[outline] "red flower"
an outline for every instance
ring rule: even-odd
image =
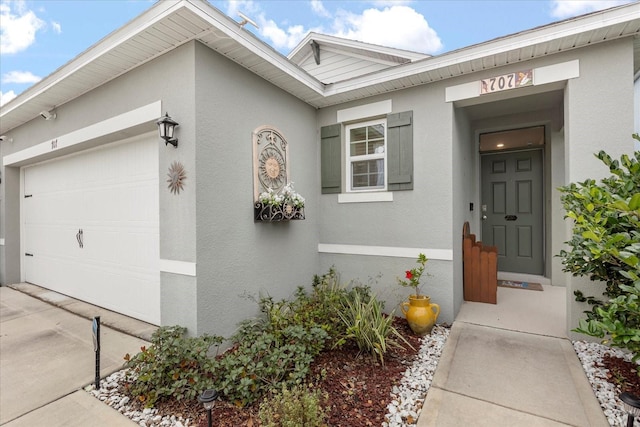
[[[413,275],[411,271],[409,270],[407,270],[406,273],[406,279],[412,279]]]

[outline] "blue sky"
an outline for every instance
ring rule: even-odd
[[[309,31],[317,32],[435,55],[586,13],[630,2],[627,0],[530,0],[488,1],[424,0],[420,1],[400,0],[343,1],[333,0],[247,0],[221,1],[211,0],[210,3],[234,19],[239,20],[238,12],[242,12],[256,22],[260,28],[245,27],[284,55],[288,54]],[[104,37],[152,6],[156,0],[0,0],[0,104],[4,104],[41,79],[47,76]]]

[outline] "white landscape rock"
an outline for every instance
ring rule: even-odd
[[[391,401],[387,407],[387,415],[382,427],[408,427],[416,424],[429,389],[445,343],[449,335],[449,328],[439,325],[435,325],[431,334],[421,338],[421,346],[415,359],[408,367],[398,385],[392,388]],[[607,419],[612,427],[624,427],[626,423],[626,414],[618,397],[620,391],[607,380],[607,370],[602,367],[602,359],[607,353],[631,361],[631,355],[624,351],[596,343],[581,341],[573,341],[574,348],[587,377]],[[100,389],[96,390],[92,384],[84,389],[92,395],[125,415],[141,426],[152,427],[190,427],[190,420],[172,415],[162,416],[154,409],[136,410],[129,405],[130,398],[119,393],[119,385],[125,381],[126,369],[117,372],[102,380]]]
[[[573,346],[581,362],[586,375],[609,423],[613,427],[626,427],[627,415],[618,396],[620,392],[613,383],[608,382],[607,377],[608,370],[602,367],[602,360],[605,355],[609,355],[631,361],[632,355],[620,349],[609,347],[598,343],[581,341],[574,341]]]
[[[417,422],[424,401],[431,384],[444,345],[449,335],[449,328],[439,325],[435,325],[431,333],[421,338],[421,346],[415,360],[405,372],[398,386],[394,386],[391,393],[392,401],[387,407],[388,412],[383,427],[401,427],[413,425]]]

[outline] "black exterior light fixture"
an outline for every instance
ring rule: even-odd
[[[207,389],[202,392],[202,394],[198,397],[198,401],[202,403],[204,407],[207,411],[207,415],[208,427],[212,427],[212,410],[215,404],[215,400],[217,399],[218,395],[217,391],[212,389]]]
[[[634,427],[634,421],[636,416],[640,416],[640,398],[628,392],[624,392],[619,395],[620,400],[623,402],[624,409],[628,412],[627,419],[626,427]]]
[[[166,112],[165,116],[161,117],[156,123],[158,125],[159,133],[160,137],[165,141],[165,145],[171,144],[177,148],[178,144],[178,139],[174,137],[175,127],[179,125],[178,123],[173,120]]]

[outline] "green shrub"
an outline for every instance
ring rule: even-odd
[[[638,281],[635,286],[629,286],[621,285],[622,289],[627,293],[609,301],[605,308],[599,307],[596,308],[597,317],[586,321],[581,319],[580,326],[574,331],[601,338],[609,337],[603,341],[603,343],[629,350],[633,353],[633,361],[640,359],[640,329],[636,326],[640,324],[640,305],[638,300],[640,296],[640,281]]]
[[[283,387],[281,391],[275,394],[261,403],[258,416],[263,427],[318,427],[323,426],[327,411],[323,404],[327,399],[327,395],[317,389],[313,390],[303,384],[289,389]]]
[[[564,265],[564,270],[575,276],[588,276],[591,280],[605,281],[606,287],[603,292],[606,297],[614,298],[624,293],[620,289],[620,285],[632,285],[632,281],[622,274],[637,262],[637,253],[635,256],[632,248],[640,242],[640,151],[635,151],[635,159],[624,154],[618,162],[601,150],[596,156],[614,173],[611,177],[603,179],[598,183],[593,178],[580,183],[573,183],[559,189],[562,193],[562,201],[568,217],[575,221],[571,240],[567,243],[570,249],[561,251],[560,256]]]
[[[587,276],[592,280],[602,281],[606,283],[603,293],[609,301],[602,301],[592,296],[585,297],[579,290],[575,292],[576,300],[587,302],[594,307],[587,313],[587,320],[583,320],[574,331],[606,339],[606,343],[633,351],[635,360],[639,359],[640,343],[640,312],[638,302],[640,289],[640,151],[636,151],[633,158],[624,154],[618,162],[602,151],[596,155],[609,169],[613,175],[598,182],[592,179],[560,188],[563,203],[568,217],[574,220],[572,239],[567,243],[571,250],[561,251],[560,256],[564,265],[564,270],[575,276]],[[633,138],[640,139],[637,133]]]
[[[287,326],[276,331],[269,329],[268,325],[253,322],[244,324],[234,338],[237,346],[216,360],[214,367],[217,377],[215,387],[229,400],[242,407],[253,402],[266,392],[283,385],[290,386],[303,382],[309,370],[310,365],[314,358],[322,349],[327,336],[327,332],[318,327],[305,328],[300,325]]]
[[[393,326],[393,314],[386,316],[383,312],[383,304],[373,295],[358,289],[353,289],[342,299],[342,309],[338,313],[341,320],[345,326],[346,330],[340,342],[351,341],[357,345],[360,351],[368,353],[374,357],[378,357],[381,363],[384,364],[384,356],[388,347],[401,347],[400,340],[411,346]]]
[[[165,398],[186,399],[193,400],[204,390],[213,386],[213,376],[211,370],[211,361],[207,356],[209,349],[223,341],[223,337],[204,335],[192,338],[185,337],[186,328],[178,326],[160,327],[152,336],[152,345],[148,348],[142,347],[141,352],[132,357],[129,354],[125,355],[126,365],[129,369],[125,386],[129,393],[149,407],[153,406],[157,401]]]

